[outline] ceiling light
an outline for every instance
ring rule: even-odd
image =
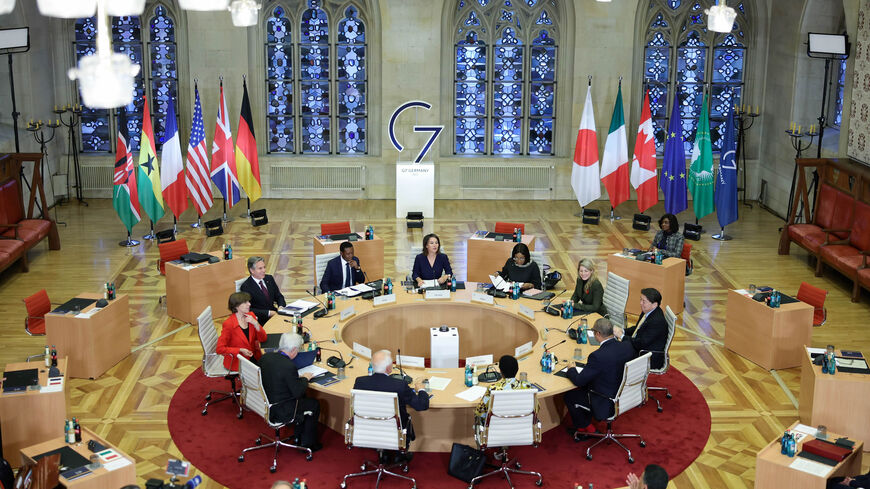
[[[0,14],[6,14],[10,12],[14,9],[15,4],[15,0],[0,0]]]
[[[229,0],[179,0],[179,4],[182,9],[200,11],[222,11],[228,9]]]
[[[726,33],[732,30],[737,13],[734,8],[729,7],[722,2],[722,0],[717,0],[717,4],[704,11],[708,16],[707,25],[711,31]]]
[[[96,10],[97,0],[37,0],[37,5],[41,14],[47,16],[63,18],[85,18],[93,16]]]
[[[608,3],[612,1],[613,0],[596,0],[597,2],[604,3]]]
[[[112,0],[107,3],[107,14],[110,16],[136,16],[141,15],[144,10],[145,4],[145,0]]]
[[[256,25],[258,20],[258,10],[260,9],[260,5],[254,0],[233,0],[229,7],[231,13],[233,25],[239,27],[243,27]]]

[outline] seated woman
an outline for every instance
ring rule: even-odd
[[[425,236],[423,240],[423,252],[417,255],[414,262],[412,273],[412,278],[416,283],[418,287],[422,286],[424,280],[437,280],[438,284],[443,284],[453,275],[448,256],[440,252],[440,239],[433,232]]]
[[[576,283],[574,292],[571,299],[574,303],[575,314],[579,312],[586,313],[597,313],[603,316],[607,314],[607,310],[603,302],[603,287],[595,272],[595,267],[593,261],[587,258],[582,258],[578,264],[578,277]]]
[[[651,250],[657,249],[661,251],[665,257],[670,257],[681,258],[684,241],[684,236],[679,231],[679,225],[676,217],[672,214],[668,214],[663,215],[658,222],[661,229],[655,236],[650,247]]]
[[[515,378],[518,371],[518,362],[515,357],[508,355],[503,355],[499,360],[498,367],[503,378],[488,386],[486,392],[479,402],[475,410],[475,415],[482,425],[488,412],[491,395],[491,392],[496,391],[523,390],[532,388],[531,384],[526,381],[521,381]]]
[[[217,343],[216,353],[225,355],[224,366],[229,370],[238,371],[239,365],[236,355],[241,354],[256,363],[262,355],[260,343],[267,341],[268,336],[262,326],[257,322],[256,315],[250,311],[250,302],[251,296],[245,292],[237,292],[230,295],[228,302],[228,307],[232,313],[223,323],[222,331]]]
[[[542,289],[541,276],[540,270],[537,263],[531,260],[529,248],[525,243],[519,243],[514,246],[511,255],[513,257],[508,259],[505,264],[499,275],[507,281],[521,283],[521,289],[525,290],[533,288],[538,289]]]

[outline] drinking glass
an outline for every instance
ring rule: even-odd
[[[583,353],[582,348],[575,348],[574,351],[574,361],[581,362],[585,359]]]
[[[339,380],[343,380],[346,378],[345,367],[338,367],[337,372],[337,377]]]
[[[520,372],[518,376],[518,379],[522,382],[526,382],[528,381],[528,377],[527,372]]]
[[[753,295],[756,293],[756,285],[754,284],[750,284],[749,287],[749,293]]]

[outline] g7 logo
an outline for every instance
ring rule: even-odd
[[[395,123],[400,114],[408,108],[417,107],[421,107],[427,110],[431,109],[431,104],[424,101],[409,101],[397,108],[391,116],[388,128],[389,136],[394,147],[401,153],[404,148],[398,141],[395,135],[394,129]],[[420,163],[432,146],[444,128],[443,124],[436,126],[413,126],[414,132],[431,132],[432,135],[416,157],[414,163]]]

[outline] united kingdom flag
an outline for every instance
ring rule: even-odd
[[[221,80],[219,110],[217,117],[212,153],[211,179],[223,196],[228,209],[240,201],[240,191],[234,157],[234,146],[224,97],[223,86]]]

